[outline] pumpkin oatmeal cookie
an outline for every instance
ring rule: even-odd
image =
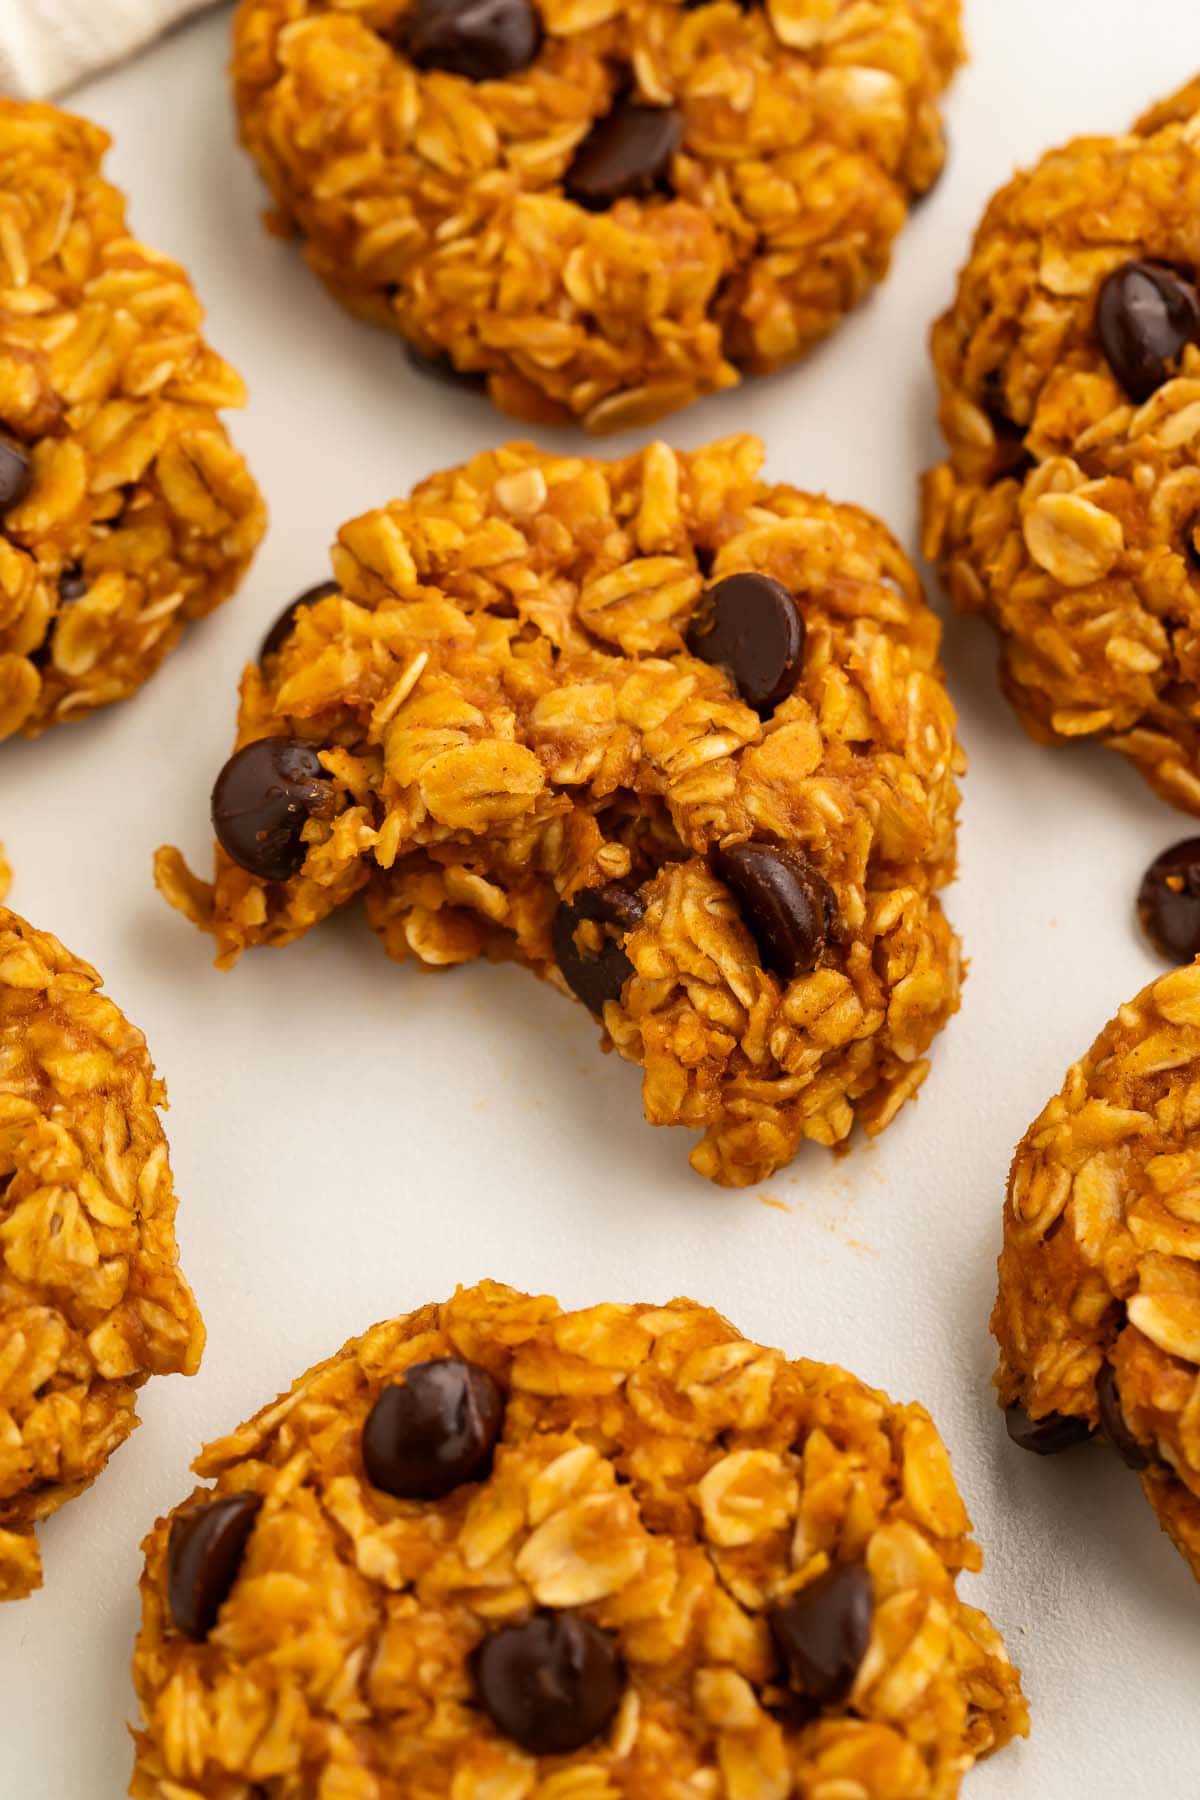
[[[658,444],[617,462],[547,455],[524,443],[483,454],[341,529],[329,581],[290,605],[243,679],[237,750],[212,791],[218,866],[213,886],[191,875],[176,850],[159,851],[156,877],[167,899],[215,935],[223,966],[250,945],[287,943],[360,891],[389,954],[438,968],[486,955],[514,956],[587,1003],[622,1056],[642,1065],[646,1118],[703,1131],[693,1166],[722,1184],[750,1184],[789,1161],[803,1137],[836,1146],[855,1124],[880,1132],[927,1074],[926,1049],[959,1000],[960,951],[936,894],[953,873],[959,751],[938,661],[939,628],[912,567],[886,529],[865,512],[761,479],[761,445],[742,435],[685,455]]]
[[[243,383],[201,337],[202,310],[181,267],[129,236],[123,197],[100,173],[108,136],[92,124],[45,105],[0,100],[0,735],[33,734],[131,694],[153,673],[190,621],[210,611],[231,594],[261,537],[266,515],[255,484],[217,416],[218,409],[244,404]]]
[[[1162,976],[1120,1011],[1077,1065],[1017,1148],[1010,1179],[993,1328],[1002,1352],[997,1382],[1012,1438],[1042,1455],[1065,1450],[1098,1432],[1134,1470],[1165,1528],[1200,1579],[1200,1150],[1195,1139],[1200,1112],[1200,961]]]
[[[200,1486],[149,1534],[134,1675],[142,1713],[131,1792],[142,1800],[345,1794],[381,1800],[550,1800],[566,1794],[616,1800],[951,1800],[974,1762],[1028,1728],[1018,1677],[989,1619],[958,1597],[955,1578],[982,1565],[942,1441],[922,1406],[896,1405],[839,1369],[746,1343],[718,1313],[681,1298],[666,1306],[600,1305],[564,1314],[555,1302],[484,1282],[358,1337],[195,1462]]]
[[[986,211],[952,306],[933,329],[932,347],[949,458],[924,479],[925,553],[938,562],[958,608],[986,615],[1000,632],[1002,684],[1029,733],[1046,743],[1095,738],[1127,755],[1166,800],[1200,812],[1200,238],[1200,81],[1191,83],[1122,136],[1081,138],[1052,153],[997,194]]]
[[[0,1600],[18,1598],[41,1584],[40,1558],[33,1527],[89,1485],[136,1424],[136,1391],[151,1374],[196,1371],[204,1342],[203,1324],[179,1268],[174,1232],[175,1200],[166,1145],[157,1110],[166,1100],[141,1034],[101,992],[98,974],[50,936],[0,908]]]
[[[958,0],[712,0],[242,0],[235,27],[233,74],[242,134],[276,201],[275,227],[299,233],[310,266],[351,311],[401,333],[422,362],[485,386],[501,409],[533,422],[579,421],[595,432],[642,424],[750,374],[774,370],[806,352],[881,280],[909,205],[933,184],[944,156],[937,100],[962,56]]]

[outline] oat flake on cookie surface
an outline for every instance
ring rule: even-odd
[[[621,1054],[642,1067],[646,1118],[703,1132],[691,1162],[721,1184],[748,1185],[788,1162],[804,1138],[838,1146],[857,1124],[879,1133],[925,1079],[930,1042],[959,1003],[960,952],[937,895],[954,870],[959,747],[938,661],[939,629],[912,567],[889,532],[866,512],[763,480],[759,442],[741,435],[684,455],[659,444],[618,461],[550,455],[522,443],[482,454],[341,529],[329,581],[292,603],[243,677],[237,748],[212,793],[218,845],[215,883],[198,880],[173,849],[159,852],[156,875],[165,897],[215,936],[223,965],[251,946],[286,944],[359,893],[388,953],[438,969],[485,955],[515,957],[588,1004]]]
[[[266,516],[258,490],[217,414],[245,403],[243,383],[201,336],[202,310],[183,268],[129,236],[123,197],[100,172],[109,137],[95,125],[49,106],[0,100],[0,737],[35,734],[132,694],[156,669],[190,622],[211,611],[233,591],[261,538]]]
[[[35,1525],[89,1485],[136,1424],[136,1390],[153,1374],[196,1371],[203,1346],[203,1325],[179,1267],[174,1232],[175,1199],[165,1139],[157,1110],[166,1100],[141,1034],[99,990],[99,976],[53,938],[0,907],[0,1600],[18,1598],[41,1584]]]
[[[1098,1434],[1135,1470],[1162,1524],[1200,1580],[1200,1063],[1200,961],[1162,976],[1117,1012],[1018,1145],[1010,1177],[993,1329],[1002,1352],[997,1384],[1013,1440],[1040,1454],[1057,1453]]]
[[[595,432],[630,427],[804,354],[882,279],[909,205],[933,184],[944,156],[937,100],[962,56],[958,0],[769,0],[769,4],[649,0],[243,0],[235,25],[233,76],[243,138],[272,191],[278,228],[298,232],[311,267],[350,310],[402,333],[422,359],[484,385],[503,410],[533,422],[580,421]]]
[[[1051,152],[995,195],[985,213],[951,307],[934,327],[932,345],[949,458],[924,478],[925,551],[940,567],[957,607],[985,615],[1000,632],[1002,685],[1028,732],[1046,743],[1096,738],[1126,755],[1167,801],[1200,812],[1200,235],[1200,83],[1199,79],[1156,107],[1123,137],[1083,137]]]
[[[998,1632],[955,1591],[958,1572],[982,1565],[943,1443],[922,1406],[895,1404],[844,1371],[749,1344],[716,1312],[681,1298],[664,1307],[602,1304],[573,1312],[491,1282],[369,1330],[196,1460],[199,1486],[148,1536],[134,1674],[141,1711],[132,1794],[147,1800],[655,1800],[952,1800],[974,1762],[1027,1729],[1026,1705]]]

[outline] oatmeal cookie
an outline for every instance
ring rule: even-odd
[[[925,552],[939,564],[958,608],[987,615],[1000,632],[1003,685],[1027,731],[1047,743],[1095,737],[1128,756],[1166,800],[1200,812],[1200,243],[1194,230],[1200,199],[1200,82],[1193,82],[1122,137],[1083,138],[1051,153],[993,197],[950,308],[934,327],[932,345],[949,459],[925,477]]]
[[[844,1371],[746,1343],[718,1313],[681,1298],[668,1306],[600,1305],[564,1314],[555,1302],[486,1282],[366,1332],[197,1459],[201,1486],[148,1536],[134,1674],[142,1713],[131,1792],[141,1800],[332,1794],[386,1800],[557,1800],[786,1800],[951,1800],[973,1762],[1028,1728],[1018,1677],[989,1619],[957,1596],[956,1575],[982,1566],[939,1434],[922,1406],[894,1404]]]
[[[156,1108],[166,1103],[141,1034],[99,990],[99,976],[52,937],[0,908],[0,1601],[20,1597],[41,1584],[35,1525],[88,1486],[136,1425],[136,1391],[151,1374],[196,1371],[203,1346],[202,1321],[179,1270],[173,1225],[176,1205],[165,1140]]]
[[[549,455],[521,443],[484,454],[343,527],[332,556],[335,578],[290,606],[243,680],[237,752],[216,781],[212,811],[219,838],[215,886],[195,879],[174,850],[159,851],[156,875],[166,898],[216,935],[221,965],[250,945],[287,943],[360,891],[389,954],[437,968],[485,955],[512,955],[588,1003],[623,1056],[643,1066],[646,1118],[703,1130],[692,1164],[722,1184],[747,1185],[789,1161],[804,1137],[835,1146],[859,1123],[878,1133],[926,1076],[925,1050],[958,1002],[960,952],[936,894],[953,873],[959,751],[938,661],[939,628],[912,567],[888,531],[867,513],[761,479],[761,445],[742,435],[685,455],[658,444],[617,462]]]
[[[92,124],[45,105],[0,100],[0,735],[33,734],[130,694],[151,675],[190,621],[210,611],[232,592],[259,541],[266,518],[258,490],[217,416],[217,409],[244,404],[242,381],[200,336],[202,310],[181,267],[129,237],[123,197],[100,173],[108,136]]]
[[[1002,1353],[996,1385],[1015,1441],[1042,1454],[1063,1450],[1100,1432],[1135,1471],[1162,1523],[1200,1579],[1200,1154],[1195,1133],[1200,1115],[1200,961],[1158,978],[1110,1022],[1029,1130],[1016,1152],[1008,1189],[997,1303],[991,1323]]]
[[[272,191],[276,225],[302,236],[307,260],[336,297],[357,314],[401,333],[422,361],[478,383],[504,411],[534,422],[580,421],[595,432],[637,425],[805,353],[880,281],[909,205],[932,185],[944,156],[937,101],[962,55],[958,0],[713,0],[241,0],[232,63],[242,136]]]

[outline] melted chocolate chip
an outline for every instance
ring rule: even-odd
[[[583,1748],[605,1730],[617,1711],[626,1679],[615,1638],[579,1615],[543,1612],[522,1623],[503,1627],[484,1640],[472,1659],[479,1702],[498,1729],[533,1756],[566,1755]]]
[[[10,509],[18,505],[28,492],[32,481],[32,465],[28,454],[24,448],[9,438],[0,436],[0,518]]]
[[[262,1500],[258,1494],[243,1493],[218,1498],[175,1517],[170,1528],[167,1562],[168,1607],[180,1633],[196,1641],[203,1641],[215,1623],[220,1610],[236,1580]]]
[[[860,1563],[831,1568],[792,1597],[771,1609],[767,1622],[792,1690],[818,1707],[837,1704],[847,1697],[869,1643],[874,1601],[872,1581],[868,1570]]]
[[[273,654],[277,653],[290,635],[300,611],[339,591],[337,581],[327,580],[317,584],[304,591],[286,606],[263,639],[259,653],[260,663]]]
[[[762,574],[746,572],[727,576],[706,590],[687,629],[686,642],[692,655],[724,669],[744,702],[765,719],[792,692],[804,656],[805,626],[793,595],[782,584]]]
[[[1097,1379],[1097,1394],[1101,1431],[1128,1467],[1137,1471],[1147,1468],[1151,1460],[1127,1424],[1122,1409],[1114,1370],[1110,1363],[1105,1362]]]
[[[435,69],[459,75],[473,81],[496,80],[529,67],[537,55],[542,41],[542,25],[537,11],[529,0],[418,0],[415,6],[400,20],[395,41],[418,69]]]
[[[598,119],[578,147],[563,179],[567,196],[587,209],[602,210],[624,197],[650,195],[662,184],[683,137],[683,117],[673,108],[654,107],[624,98],[606,115]]]
[[[77,562],[64,567],[58,578],[57,589],[60,601],[67,604],[77,601],[87,593],[89,586],[88,580],[81,567]]]
[[[716,874],[735,893],[745,924],[755,940],[763,965],[787,983],[814,970],[835,930],[837,902],[829,885],[801,849],[752,842],[718,848],[714,860]]]
[[[278,736],[256,740],[240,749],[222,768],[212,792],[212,822],[218,841],[238,866],[265,880],[286,880],[300,868],[307,851],[301,834],[310,817],[329,818],[335,807],[335,787],[319,761],[316,747],[302,739]]]
[[[582,920],[613,928],[622,936],[635,927],[644,914],[644,905],[637,890],[617,881],[578,892],[572,901],[559,903],[552,925],[552,942],[558,967],[574,993],[599,1017],[607,1000],[619,1000],[625,983],[635,972],[617,937],[604,934],[598,950],[580,950],[574,937]]]
[[[1136,904],[1139,921],[1145,934],[1158,953],[1171,963],[1186,964],[1200,954],[1200,836],[1180,841],[1161,852],[1147,867],[1139,887]]]
[[[362,1431],[362,1453],[367,1476],[373,1486],[399,1499],[436,1499],[487,1473],[503,1424],[506,1397],[496,1380],[480,1366],[455,1357],[418,1363],[405,1370],[401,1381],[384,1389],[372,1407]]]
[[[1117,381],[1132,400],[1144,403],[1170,376],[1175,362],[1186,345],[1195,340],[1200,322],[1200,303],[1195,285],[1171,266],[1153,261],[1133,260],[1110,273],[1101,286],[1097,302],[1095,320],[1101,348]]]
[[[1091,1428],[1087,1420],[1081,1417],[1050,1413],[1032,1420],[1021,1405],[1013,1403],[1005,1411],[1006,1429],[1011,1440],[1020,1448],[1042,1456],[1055,1455],[1070,1449],[1083,1442],[1091,1436]]]

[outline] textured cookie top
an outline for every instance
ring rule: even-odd
[[[234,77],[243,135],[314,268],[347,304],[465,372],[486,378],[494,401],[517,416],[546,422],[574,418],[599,431],[651,420],[703,393],[794,359],[820,337],[881,277],[910,199],[931,185],[944,155],[935,102],[961,55],[958,0],[771,0],[771,4],[680,4],[678,0],[473,0],[243,0],[235,30]]]
[[[954,1577],[980,1561],[940,1437],[921,1406],[897,1406],[844,1372],[748,1344],[716,1313],[683,1299],[665,1307],[602,1305],[566,1314],[553,1301],[486,1284],[367,1332],[198,1459],[196,1472],[216,1485],[198,1490],[149,1536],[135,1675],[143,1716],[133,1794],[196,1794],[339,1792],[383,1800],[592,1795],[597,1800],[846,1800],[949,1800],[972,1761],[1026,1728],[1018,1680],[987,1618],[958,1599]],[[432,1487],[438,1498],[395,1497]]]
[[[136,1423],[135,1390],[151,1374],[196,1370],[203,1345],[203,1324],[178,1268],[174,1229],[175,1202],[166,1143],[156,1109],[166,1103],[141,1034],[101,992],[97,972],[12,913],[0,908],[0,1420],[0,1599],[14,1598],[38,1584],[41,1574],[32,1525],[89,1484]]]
[[[1200,304],[1196,285],[1200,270],[1200,129],[1193,83],[1124,137],[1082,138],[1053,152],[998,193],[987,209],[951,308],[933,329],[933,351],[950,459],[925,479],[925,549],[941,565],[958,606],[988,613],[1003,635],[1004,684],[1033,734],[1065,740],[1096,734],[1130,756],[1170,801],[1200,810],[1200,746],[1195,727],[1200,617]]]
[[[1195,1144],[1200,1112],[1200,969],[1200,962],[1158,978],[1109,1023],[1017,1146],[1009,1185],[999,1295],[992,1323],[1002,1351],[998,1384],[1003,1404],[1019,1406],[1012,1433],[1033,1449],[1062,1449],[1098,1428],[1142,1475],[1143,1486],[1167,1528],[1200,1578],[1200,1153]],[[1030,1441],[1028,1418],[1042,1434]]]
[[[586,999],[623,1053],[644,1064],[647,1117],[707,1130],[695,1166],[724,1182],[753,1181],[791,1157],[802,1134],[827,1143],[885,1124],[926,1073],[923,1051],[958,999],[958,951],[934,892],[953,872],[958,745],[937,659],[939,627],[898,544],[868,513],[761,479],[761,446],[740,436],[685,456],[660,444],[617,462],[545,455],[525,444],[487,453],[342,528],[333,559],[339,587],[304,597],[243,679],[239,745],[213,796],[222,843],[214,889],[194,879],[175,852],[160,852],[157,875],[167,897],[216,934],[222,963],[250,944],[287,942],[365,887],[369,915],[391,953],[441,967],[485,953],[515,955]],[[766,870],[727,853],[749,840],[768,849]]]
[[[122,195],[99,173],[108,137],[91,124],[48,107],[0,100],[0,734],[33,733],[130,693],[150,674],[179,636],[183,622],[210,610],[229,594],[263,532],[264,507],[245,465],[230,445],[215,410],[245,402],[242,381],[201,337],[202,310],[181,267],[129,237]]]

